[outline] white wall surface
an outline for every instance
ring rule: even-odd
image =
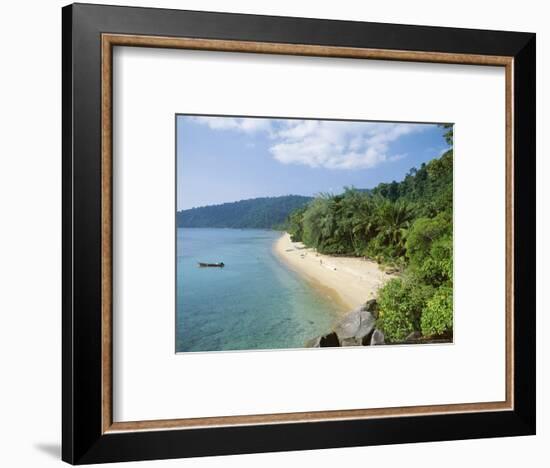
[[[0,465],[10,467],[60,466],[61,368],[61,293],[60,289],[61,269],[61,157],[60,153],[61,121],[61,7],[65,2],[29,0],[25,2],[3,2],[0,12],[1,71],[0,76],[0,205],[2,222],[0,232],[0,369]],[[125,464],[124,466],[235,467],[380,465],[389,466],[455,467],[491,465],[503,468],[523,465],[546,466],[550,458],[550,411],[547,403],[550,349],[542,334],[548,321],[543,314],[550,301],[541,294],[550,279],[543,266],[550,258],[543,240],[550,235],[549,189],[542,186],[550,175],[548,162],[542,157],[550,148],[543,138],[543,129],[548,128],[549,93],[544,88],[548,70],[550,38],[545,3],[537,0],[486,2],[466,0],[452,4],[436,0],[396,0],[385,2],[280,0],[269,2],[247,0],[111,1],[103,3],[234,12],[477,28],[532,31],[538,34],[538,204],[538,436],[530,437],[329,450]]]

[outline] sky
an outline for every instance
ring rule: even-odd
[[[441,155],[448,147],[443,137],[444,130],[436,124],[354,121],[221,117],[178,115],[176,148],[177,166],[177,210],[267,196],[296,195],[314,196],[320,193],[341,193],[345,187],[372,188],[382,182],[401,181],[410,169]]]

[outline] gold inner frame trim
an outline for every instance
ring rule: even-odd
[[[154,430],[184,429],[246,425],[311,422],[476,412],[513,410],[514,380],[513,329],[514,315],[513,304],[514,294],[513,235],[514,229],[513,208],[513,121],[514,117],[513,100],[513,57],[361,48],[224,40],[111,34],[101,34],[102,58],[102,74],[101,78],[102,102],[101,206],[102,210],[102,339],[102,433]],[[112,247],[112,187],[113,183],[112,166],[113,151],[112,110],[112,85],[113,73],[112,52],[114,46],[122,46],[270,54],[436,63],[490,66],[500,66],[505,68],[505,135],[506,208],[505,261],[506,265],[505,332],[505,401],[455,404],[285,413],[119,422],[113,422],[113,372]]]

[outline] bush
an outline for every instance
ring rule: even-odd
[[[416,278],[421,281],[434,286],[438,286],[452,280],[452,258],[453,254],[452,231],[452,220],[448,214],[443,213],[431,219],[425,218],[420,218],[415,221],[407,237],[407,255],[410,261],[411,271]]]
[[[286,230],[289,232],[292,242],[301,242],[303,237],[303,217],[308,205],[297,209],[291,213],[288,217]]]
[[[415,265],[414,272],[419,279],[434,286],[439,286],[453,280],[453,248],[452,239],[449,235],[433,242],[429,253],[420,265]]]
[[[427,302],[433,294],[433,288],[429,286],[420,284],[414,284],[410,281],[398,279],[391,279],[384,287],[380,289],[378,299],[380,310],[377,325],[383,332],[388,341],[402,341],[412,332],[416,330],[420,330],[420,318]]]
[[[421,330],[423,335],[427,336],[442,335],[451,331],[453,327],[453,291],[451,286],[446,285],[437,289],[432,298],[428,301],[425,309],[421,317]]]
[[[388,245],[384,243],[383,236],[377,235],[369,242],[364,252],[369,257],[377,259],[377,262],[381,264],[386,263],[396,258],[398,254],[397,249],[392,245]]]

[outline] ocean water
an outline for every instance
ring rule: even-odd
[[[281,263],[272,250],[273,243],[281,234],[275,231],[257,230],[179,228],[177,232],[176,305],[176,352],[264,349],[302,348],[307,340],[327,331],[337,318],[338,306]],[[198,268],[197,262],[215,263],[224,261],[226,268]]]

